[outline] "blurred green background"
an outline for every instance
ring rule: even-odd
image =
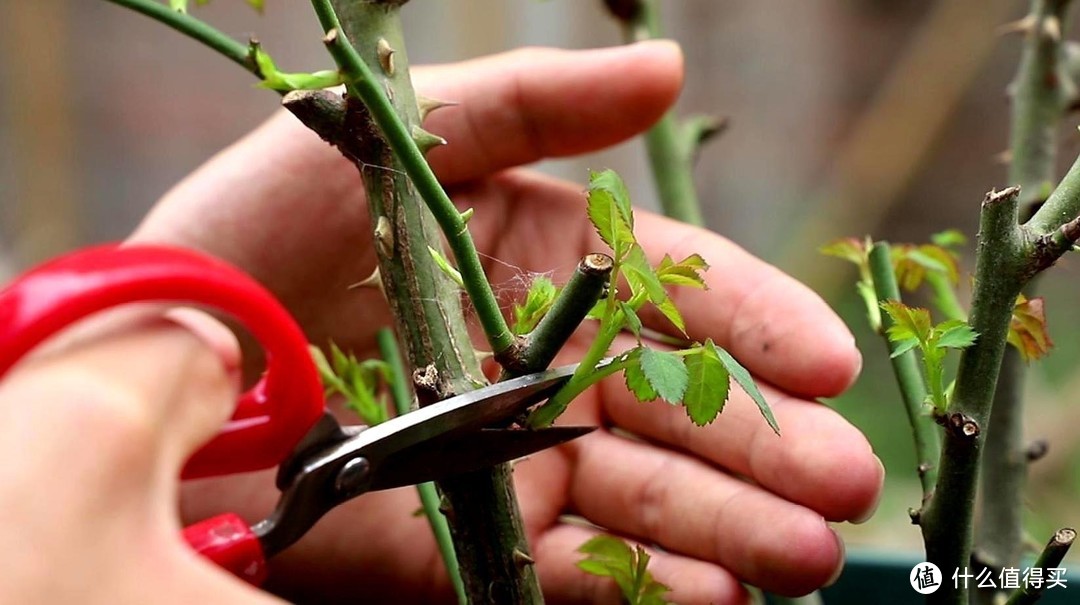
[[[1019,38],[999,35],[997,27],[1023,15],[1026,2],[1011,0],[802,0],[795,2],[740,0],[685,0],[664,3],[665,26],[687,51],[687,80],[679,111],[716,113],[731,118],[731,129],[703,151],[697,173],[709,226],[812,285],[849,321],[864,352],[864,373],[850,393],[832,403],[868,434],[889,472],[887,496],[872,522],[842,528],[852,546],[919,549],[921,541],[905,512],[918,501],[911,441],[881,340],[868,332],[853,290],[854,267],[816,254],[817,246],[837,237],[870,235],[894,241],[925,241],[931,233],[955,226],[973,237],[982,193],[1007,184],[999,153],[1007,146],[1007,86],[1018,58]],[[204,48],[142,17],[101,1],[0,1],[0,280],[34,261],[81,244],[123,237],[172,183],[275,111],[277,95],[254,88],[251,77]],[[415,0],[405,8],[413,63],[448,62],[528,45],[580,48],[617,44],[619,33],[596,0]],[[1027,434],[1050,439],[1050,454],[1033,467],[1028,505],[1034,540],[1044,542],[1053,528],[1077,523],[1080,458],[1075,426],[1080,426],[1078,344],[1069,327],[1079,320],[1076,260],[1067,257],[1044,283],[1055,352],[1031,369]],[[295,72],[330,67],[308,3],[267,0],[266,15],[259,16],[240,0],[217,0],[196,14],[240,39],[256,34],[281,68]],[[656,206],[641,146],[637,141],[592,157],[541,164],[541,169],[584,184],[587,168],[614,167],[624,174],[641,205]],[[1063,123],[1062,165],[1072,162],[1080,148],[1075,115]]]

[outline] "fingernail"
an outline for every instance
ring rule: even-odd
[[[164,318],[184,328],[201,341],[218,357],[230,379],[239,384],[241,373],[241,355],[238,343],[234,334],[223,324],[205,312],[192,308],[172,308],[164,314]]]
[[[840,560],[836,569],[824,585],[824,587],[828,587],[834,585],[838,580],[842,574],[845,565],[846,557],[846,547],[844,541],[834,529],[830,527],[830,529],[837,543],[840,553]]]
[[[879,483],[876,492],[876,496],[870,507],[861,515],[851,520],[854,525],[862,524],[870,520],[876,512],[881,502],[883,495],[883,490],[885,475],[885,468],[880,458],[875,455],[874,458],[879,468]]]

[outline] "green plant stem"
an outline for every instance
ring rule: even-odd
[[[722,122],[712,118],[700,118],[681,123],[673,111],[669,111],[646,133],[645,142],[653,177],[657,187],[660,203],[665,215],[690,224],[701,226],[704,222],[692,172],[694,160],[700,144],[719,131]],[[659,3],[655,0],[616,1],[607,3],[609,8],[622,25],[624,38],[627,43],[663,37],[659,13]]]
[[[1076,99],[1076,85],[1067,67],[1061,35],[1069,0],[1032,0],[1029,12],[1031,27],[1025,34],[1020,64],[1012,85],[1009,182],[1021,186],[1019,216],[1028,216],[1047,197],[1055,181],[1059,125],[1065,111]],[[1004,354],[993,398],[992,411],[986,433],[986,447],[981,466],[979,518],[975,529],[974,563],[994,569],[1019,566],[1024,540],[1023,514],[1028,462],[1025,454],[1023,390],[1027,367],[1017,351],[1009,349]],[[1002,590],[982,588],[975,595],[977,604],[990,605],[1000,602]],[[1035,279],[1022,288],[1026,295],[1033,296],[1038,286]]]
[[[424,513],[429,522],[447,572],[459,604],[463,605],[468,602],[448,524],[440,508],[440,499],[434,483],[426,482],[416,486]],[[376,336],[381,356],[391,368],[393,379],[389,386],[397,415],[404,415],[410,411],[412,404],[412,398],[406,377],[407,375],[393,330],[387,328],[381,328]]]
[[[919,519],[926,547],[928,561],[947,571],[968,566],[971,557],[973,518],[981,450],[1015,299],[1025,280],[1029,261],[1017,219],[1019,189],[1013,187],[1001,192],[990,192],[983,203],[970,326],[979,334],[976,343],[962,352],[953,398],[945,419],[946,430],[940,460],[938,482]],[[928,604],[968,605],[968,587],[961,585],[955,588],[946,581],[941,589],[928,596]]]
[[[940,454],[940,440],[937,427],[932,418],[926,411],[927,386],[919,367],[916,353],[912,350],[893,357],[898,345],[885,338],[891,358],[891,362],[912,431],[914,440],[918,474],[922,485],[923,505],[929,500],[937,480],[937,458]],[[869,263],[876,296],[879,301],[902,301],[892,264],[889,244],[882,242],[874,243],[869,255]],[[893,324],[888,314],[882,314],[882,333]]]
[[[413,136],[413,132],[398,115],[385,90],[374,75],[373,69],[366,64],[342,30],[331,0],[313,0],[313,5],[327,34],[327,47],[343,73],[349,93],[362,101],[387,142],[438,223],[453,253],[478,319],[497,360],[502,361],[512,354],[516,341],[501,312],[464,219],[442,187]],[[395,48],[395,57],[402,52],[400,48]]]
[[[529,335],[521,357],[522,367],[513,372],[519,375],[543,370],[549,365],[595,304],[607,290],[614,265],[612,257],[602,254],[589,254],[580,261],[575,271],[546,314]]]
[[[340,133],[321,133],[359,166],[363,178],[379,264],[379,273],[412,374],[420,406],[474,388],[484,381],[470,341],[457,287],[436,265],[428,247],[440,247],[443,227],[494,351],[506,353],[516,345],[490,290],[462,218],[445,195],[410,136],[420,125],[420,112],[410,79],[400,16],[401,1],[312,0],[328,32],[327,41],[351,90],[345,100],[345,112]],[[519,603],[530,605],[543,602],[514,492],[510,465],[444,478],[437,483],[457,555],[466,593],[471,603]],[[324,129],[338,120],[330,117],[314,123]],[[294,103],[319,98],[293,95]],[[394,51],[390,62],[387,49]]]
[[[1070,528],[1064,528],[1057,531],[1040,554],[1035,563],[1034,567],[1043,570],[1043,579],[1047,577],[1046,570],[1054,568],[1058,568],[1076,538],[1076,531]],[[1025,582],[1023,586],[1015,591],[1007,601],[1005,605],[1030,605],[1037,602],[1041,597],[1046,588],[1046,582],[1041,583],[1036,587]]]
[[[261,79],[261,75],[250,53],[248,46],[235,40],[222,32],[195,18],[188,14],[178,12],[161,3],[151,0],[105,0],[142,14],[162,23],[173,29],[202,43]]]

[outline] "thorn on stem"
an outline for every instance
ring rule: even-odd
[[[1018,20],[1001,25],[997,29],[998,35],[1006,35],[1018,33],[1026,34],[1034,31],[1037,20],[1035,14],[1030,14]]]
[[[1043,20],[1042,27],[1042,34],[1049,40],[1056,43],[1061,41],[1062,34],[1061,27],[1061,23],[1060,19],[1052,15],[1047,17]]]
[[[446,139],[425,130],[419,126],[413,125],[411,132],[412,138],[422,153],[425,154],[435,147],[448,144]]]
[[[520,568],[535,564],[535,560],[530,555],[519,549],[515,548],[513,551],[512,556],[515,564]]]
[[[395,75],[395,67],[393,57],[396,51],[390,45],[386,39],[380,37],[377,42],[377,54],[379,63],[385,75],[392,77]]]
[[[422,122],[432,112],[445,107],[455,106],[459,103],[426,97],[421,95],[417,95],[417,102],[419,114]]]
[[[394,234],[389,220],[385,215],[380,215],[377,220],[374,232],[376,248],[379,254],[384,258],[392,258],[394,254]]]
[[[921,516],[922,512],[920,509],[910,508],[908,510],[908,514],[912,524],[915,525],[920,525],[921,521]]]
[[[382,287],[382,283],[381,279],[380,270],[377,265],[371,275],[359,282],[349,285],[347,289],[351,290],[369,287]]]

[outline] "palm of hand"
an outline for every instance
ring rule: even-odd
[[[574,550],[595,530],[560,522],[560,515],[572,512],[616,533],[665,548],[654,560],[653,574],[673,587],[678,602],[740,602],[746,597],[740,579],[783,592],[804,592],[826,581],[838,566],[843,549],[824,521],[863,517],[872,507],[880,487],[882,470],[860,433],[824,407],[767,389],[785,437],[773,436],[749,400],[736,391],[720,420],[705,429],[694,429],[680,409],[662,404],[638,405],[615,379],[581,395],[566,415],[569,422],[617,426],[649,441],[630,440],[605,431],[518,464],[514,478],[546,592],[554,602],[609,600],[615,595],[609,582],[576,571]],[[655,44],[591,53],[523,53],[417,73],[418,88],[465,104],[433,114],[429,126],[453,143],[432,153],[431,162],[459,205],[477,209],[470,226],[480,250],[489,256],[488,275],[494,284],[512,283],[520,270],[569,272],[584,253],[604,249],[584,217],[580,189],[515,167],[542,157],[579,153],[612,144],[639,132],[664,111],[678,89],[678,54],[669,46]],[[368,275],[376,264],[357,170],[287,116],[279,116],[172,190],[139,230],[135,238],[201,247],[240,265],[273,289],[303,324],[312,343],[335,342],[362,357],[371,355],[375,331],[391,322],[385,303],[375,288],[348,289]],[[680,301],[692,338],[715,338],[760,377],[792,393],[810,397],[834,394],[848,386],[859,366],[849,334],[816,296],[720,237],[642,213],[638,235],[650,255],[702,253],[714,266],[711,291],[686,293]],[[301,543],[280,558],[279,588],[293,597],[321,602],[352,593],[419,601],[449,593],[426,522],[410,515],[417,505],[410,489],[365,496],[334,512]],[[188,485],[187,514],[200,517],[227,507],[256,517],[270,510],[275,492],[264,474]],[[597,74],[616,73],[633,65],[637,79],[614,79],[601,90],[582,87]],[[579,360],[590,342],[585,328],[562,350],[561,362]]]

